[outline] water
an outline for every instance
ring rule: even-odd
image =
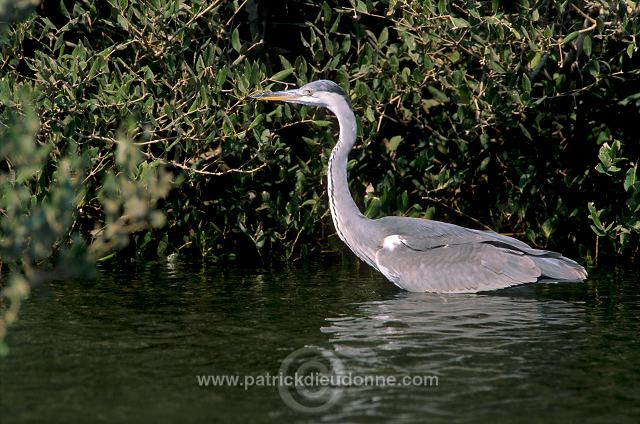
[[[2,422],[332,422],[431,422],[636,422],[640,412],[640,277],[636,271],[594,274],[586,284],[528,286],[482,295],[430,295],[401,292],[382,277],[358,265],[326,257],[313,264],[276,269],[248,270],[202,264],[160,263],[123,268],[104,268],[96,281],[55,282],[36,289],[22,309],[19,323],[10,332],[11,356],[0,360],[0,412]],[[324,387],[277,387],[264,376],[289,376],[295,369],[302,376],[325,370],[325,378],[335,372],[344,379]],[[238,376],[241,387],[200,385],[197,376]],[[413,379],[405,385],[381,385],[405,378]]]

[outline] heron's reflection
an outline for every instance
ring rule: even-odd
[[[336,353],[343,359],[348,372],[361,375],[438,376],[438,387],[357,387],[345,392],[340,412],[346,420],[354,410],[361,410],[372,416],[385,416],[384,402],[374,401],[382,394],[409,409],[426,416],[455,417],[460,413],[472,418],[491,402],[501,410],[507,407],[498,393],[510,393],[509,399],[542,399],[554,390],[552,382],[575,364],[575,357],[569,353],[584,337],[586,329],[584,308],[580,303],[540,298],[532,288],[484,295],[455,295],[441,296],[406,292],[398,293],[384,300],[365,302],[357,305],[357,313],[350,316],[328,318],[322,331],[329,336]]]
[[[387,299],[362,303],[357,306],[358,315],[327,318],[328,325],[320,330],[330,335],[337,353],[364,367],[386,363],[396,366],[400,364],[442,370],[450,366],[458,366],[483,359],[499,361],[503,354],[511,363],[524,356],[528,347],[537,346],[558,336],[558,331],[573,333],[584,325],[584,307],[580,304],[565,301],[540,299],[530,290],[522,289],[509,293],[495,293],[484,295],[447,295],[443,296],[405,292],[398,293]],[[404,356],[406,361],[397,361],[396,356]],[[407,371],[402,365],[398,371]]]

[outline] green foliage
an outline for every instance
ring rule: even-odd
[[[137,149],[124,138],[117,142],[115,166],[104,173],[100,191],[97,196],[101,216],[91,221],[95,227],[91,239],[82,233],[78,217],[84,207],[92,202],[83,183],[91,176],[87,171],[90,161],[87,154],[79,154],[76,144],[68,144],[62,152],[52,145],[40,145],[34,141],[39,125],[30,106],[24,105],[22,114],[8,108],[0,117],[0,265],[3,274],[0,283],[0,357],[8,351],[4,340],[8,327],[16,321],[21,302],[29,295],[31,287],[52,280],[90,277],[97,260],[128,244],[130,234],[149,228],[161,227],[164,223],[164,214],[155,208],[158,201],[166,196],[171,186],[171,175],[153,163],[142,162]]]
[[[71,225],[87,240],[100,233],[94,222],[118,222],[117,214],[136,216],[137,204],[117,203],[109,173],[117,174],[119,139],[131,139],[143,156],[132,176],[165,166],[183,181],[161,204],[167,218],[165,227],[142,231],[131,227],[121,235],[133,241],[123,254],[164,255],[180,252],[225,257],[295,258],[321,246],[333,230],[325,201],[325,165],[334,140],[333,122],[324,111],[287,105],[256,105],[246,97],[256,90],[280,88],[284,82],[298,85],[320,78],[334,79],[347,90],[360,121],[361,142],[351,157],[352,192],[369,217],[396,214],[427,217],[502,231],[512,231],[536,245],[596,258],[594,233],[617,241],[607,249],[600,245],[599,254],[635,257],[638,246],[635,170],[638,151],[636,124],[638,117],[638,7],[635,2],[461,1],[286,1],[280,2],[103,0],[95,2],[45,1],[29,19],[13,25],[0,39],[0,101],[5,109],[20,109],[21,87],[29,88],[40,123],[36,138],[47,154],[47,163],[54,167],[63,151],[84,158],[83,201],[76,205]],[[612,228],[598,228],[589,201]],[[616,151],[600,151],[605,144]]]
[[[611,146],[606,142],[601,146],[598,156],[600,161],[595,168],[598,172],[609,178],[612,185],[617,186],[620,197],[613,203],[602,209],[596,209],[594,202],[588,202],[589,216],[592,222],[591,228],[598,237],[606,237],[611,243],[618,256],[624,254],[629,244],[640,231],[640,183],[637,179],[637,170],[638,162],[632,162],[628,159],[620,156],[622,143],[616,139]],[[603,222],[604,216],[613,216],[613,220],[608,223]],[[620,191],[621,186],[624,191]]]

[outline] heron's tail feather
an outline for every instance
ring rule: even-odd
[[[548,255],[536,256],[530,257],[541,270],[541,274],[540,279],[548,281],[569,282],[580,282],[587,278],[587,273],[584,267],[572,260],[558,254],[553,255]]]

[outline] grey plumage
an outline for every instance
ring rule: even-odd
[[[449,293],[464,293],[500,289],[520,284],[547,281],[583,281],[587,276],[585,269],[574,261],[554,252],[532,248],[519,240],[492,232],[470,229],[447,223],[425,219],[401,217],[386,217],[374,220],[366,218],[358,209],[349,192],[347,176],[347,164],[348,154],[356,140],[356,121],[347,94],[333,81],[319,80],[308,84],[298,89],[259,94],[252,97],[261,100],[282,101],[328,108],[338,119],[340,135],[330,157],[328,167],[328,185],[329,205],[337,234],[358,257],[383,274],[397,286],[410,291]]]

